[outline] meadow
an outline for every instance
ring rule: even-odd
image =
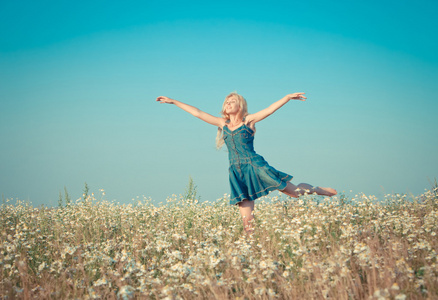
[[[438,299],[437,233],[438,229],[438,190],[433,188],[418,197],[394,194],[381,199],[364,195],[347,198],[343,195],[331,198],[308,195],[295,199],[270,196],[257,201],[255,217],[255,233],[249,236],[244,233],[238,209],[229,205],[227,195],[213,203],[196,201],[180,196],[172,196],[164,204],[153,205],[151,199],[140,199],[129,205],[106,201],[102,191],[56,208],[34,207],[28,203],[4,199],[0,212],[0,299],[7,299],[398,299]]]

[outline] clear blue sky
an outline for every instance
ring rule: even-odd
[[[275,168],[294,175],[294,183],[304,182],[336,188],[340,191],[378,195],[395,192],[419,194],[431,186],[428,181],[438,177],[438,117],[438,20],[435,15],[438,5],[437,1],[326,1],[119,1],[2,1],[0,6],[0,193],[6,198],[29,200],[35,205],[57,205],[59,192],[66,186],[73,200],[79,198],[86,181],[93,193],[105,188],[107,199],[127,203],[138,196],[151,197],[157,204],[171,195],[183,193],[191,175],[203,200],[215,200],[229,192],[227,151],[215,151],[215,128],[170,105],[156,104],[155,97],[164,95],[184,101],[217,116],[224,98],[230,91],[237,91],[247,99],[250,112],[257,112],[290,92],[306,92],[307,102],[291,102],[257,125],[255,148]]]

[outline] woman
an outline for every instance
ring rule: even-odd
[[[305,93],[297,93],[289,94],[259,112],[252,114],[248,114],[246,100],[240,95],[236,93],[230,93],[225,99],[221,110],[222,117],[216,117],[202,111],[197,108],[176,100],[163,96],[157,97],[156,102],[173,104],[200,119],[208,123],[218,127],[217,145],[218,149],[225,143],[228,147],[230,166],[230,181],[231,191],[230,204],[237,204],[243,219],[244,228],[247,233],[253,233],[252,223],[253,219],[254,200],[269,193],[273,190],[279,190],[289,196],[297,198],[305,193],[315,193],[319,195],[330,196],[336,195],[337,191],[331,188],[317,187],[302,182],[296,186],[289,181],[294,177],[279,171],[270,166],[263,158],[254,151],[253,144],[256,123],[266,118],[291,100],[306,101]]]

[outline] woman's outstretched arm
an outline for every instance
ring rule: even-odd
[[[163,96],[160,96],[155,100],[161,103],[164,103],[173,104],[187,112],[200,119],[208,123],[222,128],[225,124],[225,120],[222,118],[211,115],[193,106],[184,103],[180,101]]]
[[[273,113],[287,103],[288,101],[293,100],[297,100],[304,101],[307,99],[304,95],[304,93],[292,93],[294,94],[289,94],[284,97],[281,99],[275,102],[268,107],[256,113],[247,116],[247,117],[248,122],[252,122],[255,123],[260,121],[264,119]]]

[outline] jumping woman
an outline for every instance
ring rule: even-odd
[[[297,198],[305,193],[315,193],[319,195],[332,196],[338,194],[335,189],[324,187],[315,187],[306,183],[295,185],[290,182],[293,176],[279,171],[270,166],[264,159],[254,151],[253,143],[255,131],[255,124],[269,116],[291,100],[306,101],[305,93],[297,93],[289,94],[259,112],[252,114],[248,114],[246,100],[240,95],[236,93],[231,93],[225,98],[221,113],[222,117],[217,117],[202,111],[197,108],[176,100],[163,96],[157,97],[156,102],[173,104],[205,122],[218,127],[216,142],[217,148],[221,148],[223,144],[227,144],[230,165],[229,170],[229,177],[231,189],[230,205],[238,204],[243,221],[245,231],[251,234],[253,230],[253,220],[254,200],[274,190],[279,190],[289,196]]]

